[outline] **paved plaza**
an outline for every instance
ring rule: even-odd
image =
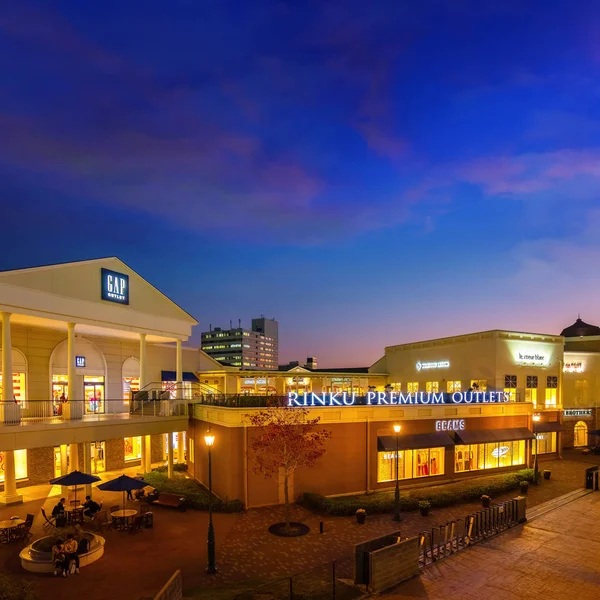
[[[339,561],[339,576],[351,577],[353,544],[396,530],[397,526],[388,515],[369,515],[365,525],[359,526],[353,517],[321,517],[299,507],[293,507],[293,518],[310,526],[311,532],[304,537],[289,539],[272,536],[267,531],[268,526],[282,518],[282,507],[253,510],[238,514],[215,514],[218,574],[214,577],[204,574],[208,517],[207,513],[192,510],[182,513],[162,507],[155,507],[155,528],[133,535],[117,531],[106,533],[106,553],[101,560],[81,570],[81,574],[65,580],[24,573],[18,560],[19,544],[0,545],[0,563],[4,571],[23,577],[34,584],[41,600],[61,600],[67,595],[76,595],[91,600],[128,598],[133,600],[152,597],[175,570],[182,569],[185,590],[188,597],[217,598],[233,597],[224,588],[247,589],[280,577],[287,577],[312,569],[325,571],[327,563],[333,560]],[[530,507],[582,487],[585,468],[591,463],[597,463],[599,457],[583,457],[578,453],[542,465],[552,469],[552,478],[537,487],[531,486],[528,501]],[[407,513],[400,526],[403,535],[410,535],[480,509],[479,502],[434,510],[427,519],[414,512]],[[0,509],[0,519],[31,512],[37,516],[33,528],[34,540],[43,535],[40,507],[50,511],[58,496],[48,497],[50,486],[38,486],[25,496],[30,500],[23,505]],[[121,503],[121,494],[94,490],[94,498],[103,500],[105,506]],[[562,554],[577,555],[581,544],[571,541],[566,551],[557,554],[557,561]],[[426,585],[431,574],[447,567],[441,563],[427,573],[421,584],[416,582],[410,585]],[[473,550],[465,552],[465,558],[457,557],[466,565],[474,560]],[[542,519],[532,524],[531,528],[541,528]],[[324,534],[319,533],[319,521],[324,521]],[[595,532],[591,525],[587,530],[579,526],[578,531]],[[104,479],[121,473],[103,474]],[[555,536],[547,542],[552,546],[556,541]],[[600,559],[600,548],[596,548],[598,563]],[[525,565],[532,561],[532,557],[526,557]],[[600,520],[596,503],[596,520]],[[57,495],[61,488],[54,488]]]
[[[392,591],[381,596],[385,600],[401,600],[459,598],[463,600],[531,600],[543,598],[549,600],[597,600],[600,596],[600,493],[596,492],[565,505],[530,522],[428,567],[422,575],[399,586]]]

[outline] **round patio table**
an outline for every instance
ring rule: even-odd
[[[128,525],[133,518],[138,514],[138,511],[133,509],[124,509],[111,512],[111,517],[115,520],[117,524],[117,528],[123,528],[123,525]]]
[[[4,535],[0,535],[0,539],[2,543],[6,543],[10,541],[10,530],[19,526],[20,525],[25,523],[26,521],[22,519],[14,519],[10,520],[4,520],[0,521],[0,531]]]

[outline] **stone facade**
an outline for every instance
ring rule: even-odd
[[[51,446],[44,448],[35,448],[27,450],[27,455],[28,481],[24,481],[24,485],[35,485],[48,483],[50,479],[54,478],[54,450]]]
[[[124,451],[124,443],[123,439],[116,439],[114,440],[106,440],[105,444],[106,454],[105,458],[106,462],[106,470],[108,471],[119,470],[125,468]]]
[[[162,462],[166,460],[165,451],[166,438],[164,434],[157,435],[151,435],[151,459],[152,463]]]
[[[592,431],[598,429],[596,425],[598,416],[597,412],[598,408],[592,408],[592,415],[590,416],[582,417],[564,418],[563,422],[564,428],[564,432],[562,433],[563,445],[564,448],[573,448],[575,435],[574,434],[575,425],[581,421],[587,425],[588,431]],[[594,445],[594,439],[588,439],[588,443]],[[596,442],[600,442],[600,438],[596,438]]]

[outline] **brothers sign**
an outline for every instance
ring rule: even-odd
[[[510,397],[509,393],[498,391],[481,392],[428,393],[423,392],[409,393],[404,394],[400,392],[369,392],[365,395],[347,392],[327,393],[318,394],[314,393],[303,393],[289,392],[288,397],[288,407],[344,406],[367,405],[423,405],[499,403],[508,402]]]

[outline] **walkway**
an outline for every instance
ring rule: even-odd
[[[389,600],[405,600],[451,598],[455,597],[464,600],[487,600],[494,598],[505,600],[535,600],[542,598],[549,600],[597,600],[600,596],[600,493],[592,493],[521,526],[427,568],[421,577],[408,581],[380,597]]]

